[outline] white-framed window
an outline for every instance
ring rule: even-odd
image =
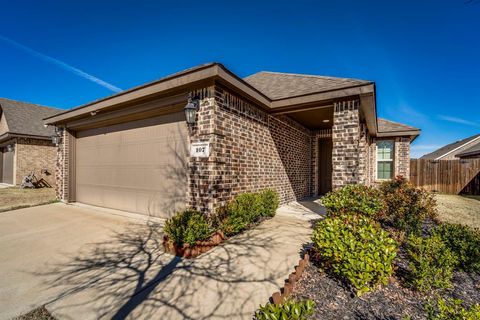
[[[377,143],[377,171],[376,175],[378,180],[385,180],[392,179],[394,175],[394,141],[390,140],[378,140]]]

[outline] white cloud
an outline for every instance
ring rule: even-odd
[[[20,49],[36,57],[53,64],[65,70],[74,74],[97,84],[114,92],[121,92],[121,89],[111,84],[92,75],[87,73],[64,62],[44,54],[30,48],[10,39],[0,35],[0,39],[10,44],[15,47]]]
[[[438,115],[438,118],[445,121],[461,124],[478,127],[480,127],[480,123],[468,120],[462,118],[454,117],[443,115]]]

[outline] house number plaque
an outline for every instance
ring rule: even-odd
[[[205,158],[209,157],[210,153],[210,146],[209,142],[195,142],[191,144],[190,151],[190,156],[193,157]]]

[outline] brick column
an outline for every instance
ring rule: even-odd
[[[410,177],[410,138],[397,138],[395,142],[395,165],[394,163],[395,169],[395,175],[400,175],[407,179],[411,178]]]
[[[188,176],[187,202],[188,206],[197,210],[208,213],[212,213],[214,208],[214,200],[215,144],[215,106],[214,87],[209,87],[190,93],[200,99],[200,104],[195,125],[189,127],[189,144],[197,142],[209,142],[210,146],[210,156],[207,158],[199,158],[189,157],[188,166],[189,173]]]
[[[334,112],[332,134],[333,147],[332,156],[333,167],[332,178],[332,188],[336,189],[347,184],[356,184],[362,182],[360,167],[360,154],[361,150],[360,135],[360,129],[359,100],[346,101],[338,102],[334,104]]]
[[[68,143],[68,135],[66,130],[64,130],[59,144],[57,148],[57,154],[55,166],[55,181],[56,179],[55,188],[57,200],[66,202],[68,199],[68,185],[69,181],[68,176],[68,158],[69,160],[68,151],[69,148]]]

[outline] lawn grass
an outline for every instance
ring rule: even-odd
[[[55,190],[52,188],[28,189],[21,189],[17,187],[13,187],[7,188],[0,189],[0,212],[8,211],[18,209],[39,205],[52,203],[56,201]]]
[[[480,228],[480,196],[466,196],[452,195],[436,194],[436,198],[438,205],[438,216],[441,221],[466,225],[476,228]]]

